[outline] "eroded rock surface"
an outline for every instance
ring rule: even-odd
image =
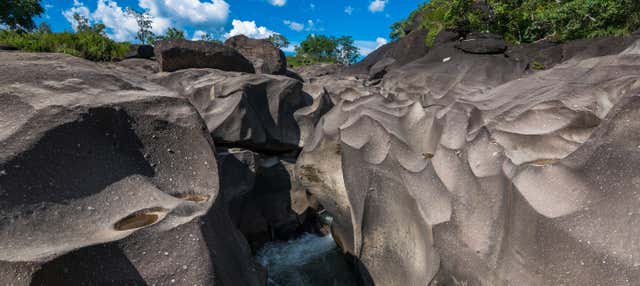
[[[425,57],[387,73],[379,87],[370,87],[347,78],[327,77],[315,81],[317,93],[327,95],[314,97],[316,109],[324,98],[331,98],[333,107],[320,118],[312,130],[302,130],[308,136],[296,167],[296,175],[306,191],[334,216],[332,231],[337,241],[345,251],[359,258],[376,285],[516,285],[634,285],[640,278],[638,263],[640,240],[637,231],[640,186],[635,178],[639,156],[640,108],[640,44],[625,47],[622,52],[568,60],[546,70],[530,73],[525,62],[502,55],[472,54],[455,48],[455,42],[434,47]]]
[[[0,242],[0,272],[4,283],[11,285],[68,285],[86,281],[90,283],[132,283],[169,284],[175,281],[204,285],[260,285],[264,282],[262,270],[253,264],[245,241],[227,238],[235,229],[225,212],[218,214],[220,206],[213,207],[219,194],[217,169],[212,140],[197,110],[179,94],[137,76],[66,55],[25,53],[0,53],[0,97],[3,103],[0,109]],[[228,277],[215,274],[225,270]]]

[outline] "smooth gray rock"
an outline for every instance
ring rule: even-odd
[[[457,51],[451,43],[432,49],[426,57],[391,72],[384,77],[382,89],[345,83],[343,78],[327,77],[317,82],[334,102],[334,107],[323,115],[313,129],[301,131],[310,135],[298,160],[295,174],[302,187],[334,216],[332,234],[344,251],[358,257],[376,285],[424,285],[428,283],[450,285],[633,285],[640,277],[637,259],[640,255],[638,229],[640,219],[637,215],[639,186],[636,177],[640,121],[640,43],[618,54],[567,61],[547,70],[528,75],[522,62],[499,55],[479,55]]]
[[[159,74],[152,80],[177,91],[191,102],[198,110],[217,144],[244,148],[259,152],[274,153],[284,153],[299,150],[301,136],[299,127],[294,118],[294,112],[312,103],[311,97],[302,91],[302,83],[297,80],[282,76],[232,73],[208,69],[190,69],[167,74]]]
[[[229,218],[208,218],[217,210],[210,211],[219,194],[216,162],[212,140],[197,110],[179,94],[146,80],[144,76],[126,73],[71,56],[55,54],[17,52],[0,54],[0,71],[12,71],[0,79],[0,97],[3,103],[0,109],[0,262],[0,272],[6,284],[56,285],[57,279],[62,279],[64,286],[78,281],[99,282],[170,284],[172,279],[180,279],[186,282],[211,285],[264,285],[263,273],[257,267],[254,272],[246,241],[226,238],[235,230]],[[219,282],[213,266],[217,266],[228,274],[229,283]],[[83,266],[65,275],[73,264]],[[220,257],[200,255],[207,252],[217,253]],[[214,230],[206,230],[199,222],[210,225]]]
[[[220,43],[207,41],[191,41],[179,39],[173,39],[171,40],[162,40],[155,42],[154,52],[157,60],[160,66],[160,71],[167,72],[171,72],[182,69],[195,68],[212,68],[227,71],[233,71],[251,73],[256,72],[252,63],[236,50]]]

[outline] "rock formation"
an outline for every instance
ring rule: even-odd
[[[10,53],[0,53],[0,69],[4,75],[0,80],[0,95],[3,103],[0,109],[0,253],[0,267],[4,283],[11,285],[63,285],[89,283],[144,283],[167,284],[178,281],[182,284],[217,285],[263,285],[265,273],[252,262],[248,247],[234,227],[224,208],[217,200],[219,193],[216,161],[211,138],[197,110],[185,99],[176,93],[130,73],[121,73],[81,59],[59,54]]]
[[[298,160],[295,174],[305,190],[334,216],[332,232],[343,250],[359,258],[375,285],[608,285],[634,285],[640,278],[637,224],[638,195],[640,188],[634,174],[639,157],[640,115],[640,43],[587,57],[562,58],[562,62],[544,71],[532,72],[527,61],[498,54],[473,54],[457,49],[463,42],[436,46],[424,57],[389,72],[379,86],[369,87],[340,76],[326,77],[316,82],[334,105],[311,130],[300,131],[310,135]],[[483,43],[476,51],[487,52],[487,45]],[[314,102],[315,110],[322,104]]]
[[[257,73],[285,75],[287,70],[287,62],[284,52],[265,39],[252,39],[242,35],[237,35],[226,40],[225,45],[235,49],[252,62]]]

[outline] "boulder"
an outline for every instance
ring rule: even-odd
[[[227,71],[233,71],[249,73],[254,73],[255,71],[252,63],[236,50],[220,43],[208,41],[191,41],[180,39],[171,39],[169,40],[160,40],[155,43],[154,53],[159,63],[161,72],[171,72],[182,69],[193,68],[212,68]]]
[[[252,62],[256,72],[259,73],[283,75],[286,75],[287,64],[285,54],[278,48],[268,41],[263,39],[252,39],[242,35],[237,35],[226,40],[224,44],[236,50]]]
[[[167,74],[158,74],[152,80],[177,91],[186,98],[198,109],[214,139],[217,144],[248,149],[257,152],[272,154],[277,154],[297,151],[300,147],[300,129],[293,116],[295,111],[312,103],[311,97],[302,92],[302,83],[297,80],[282,76],[233,73],[209,69],[190,69]]]
[[[143,45],[131,44],[129,50],[125,55],[124,58],[127,59],[133,58],[150,59],[154,57],[154,47],[150,45]]]
[[[261,271],[251,271],[246,242],[226,238],[234,228],[229,220],[201,218],[211,210],[219,194],[216,162],[212,141],[198,112],[188,101],[176,93],[133,74],[125,74],[82,59],[62,54],[28,53],[0,53],[0,70],[11,70],[0,79],[0,97],[4,103],[0,110],[0,242],[0,273],[8,286],[26,283],[53,285],[62,278],[60,285],[118,281],[110,284],[171,284],[173,279],[199,284],[220,285],[211,265],[224,264],[229,273],[245,273],[247,280],[260,281]],[[201,227],[202,220],[218,230],[204,232]],[[214,252],[227,257],[200,255]],[[239,263],[228,264],[233,259]],[[231,282],[225,285],[241,285]],[[42,280],[38,277],[53,277]]]
[[[467,37],[455,46],[465,52],[473,54],[500,54],[504,53],[507,49],[506,43],[501,36],[496,35],[487,33],[471,33],[466,36]]]

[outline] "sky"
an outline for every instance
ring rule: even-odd
[[[390,24],[405,18],[425,0],[63,0],[42,0],[46,11],[35,22],[46,22],[51,26],[53,31],[72,31],[75,27],[73,14],[77,13],[86,17],[93,23],[103,23],[107,28],[107,35],[114,40],[134,42],[137,26],[135,20],[124,12],[127,6],[140,11],[145,10],[149,12],[153,20],[152,32],[162,34],[170,27],[175,27],[184,31],[188,39],[199,39],[203,33],[209,34],[220,40],[239,34],[243,34],[253,38],[265,38],[274,33],[283,34],[293,44],[283,50],[291,53],[295,45],[306,38],[307,34],[318,34],[334,36],[352,36],[361,52],[364,56],[389,41]]]

